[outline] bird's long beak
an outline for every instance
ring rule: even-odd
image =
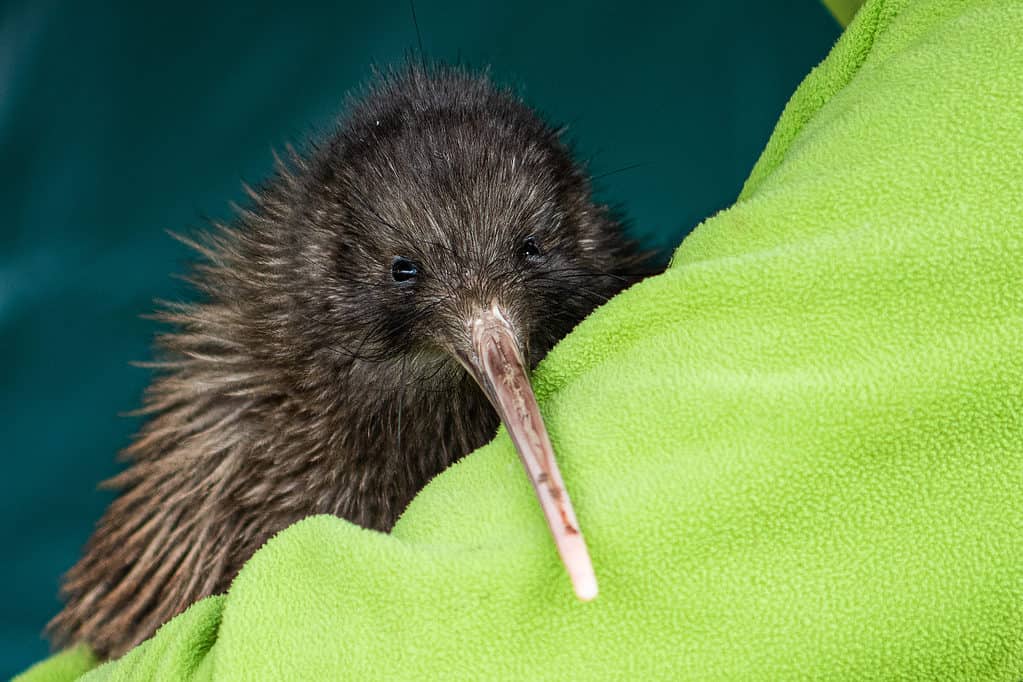
[[[597,595],[597,584],[588,551],[554,457],[551,443],[530,383],[522,351],[511,324],[495,301],[490,307],[479,312],[470,321],[472,352],[459,355],[459,360],[482,387],[507,429],[530,478],[551,531],[558,551],[579,599],[589,601]]]

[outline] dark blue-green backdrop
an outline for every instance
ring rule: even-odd
[[[343,93],[367,78],[370,65],[400,62],[417,44],[408,2],[324,3],[299,9],[289,2],[185,3],[151,9],[134,2],[77,3],[52,1],[0,3],[0,548],[0,675],[7,676],[48,654],[41,628],[58,607],[58,578],[73,561],[111,495],[95,487],[119,469],[114,457],[138,424],[117,414],[137,407],[148,373],[127,363],[146,358],[156,326],[138,316],[152,309],[152,298],[188,295],[168,274],[183,271],[188,254],[163,232],[198,227],[208,217],[226,217],[229,200],[241,200],[240,179],[258,180],[271,165],[271,150],[327,124],[337,112]],[[659,3],[563,2],[480,3],[458,0],[417,0],[424,49],[431,57],[492,66],[496,79],[512,85],[556,122],[563,122],[596,175],[637,163],[642,165],[601,179],[602,196],[624,206],[644,242],[668,251],[698,222],[732,202],[791,91],[834,42],[840,29],[817,0]]]

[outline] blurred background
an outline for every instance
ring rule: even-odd
[[[149,374],[127,363],[147,359],[156,324],[138,317],[153,309],[153,298],[186,298],[190,293],[168,275],[184,272],[189,256],[164,230],[187,231],[229,214],[228,201],[243,202],[240,180],[259,181],[272,165],[271,151],[330,126],[346,91],[366,81],[372,65],[398,64],[418,48],[409,2],[319,3],[168,3],[150,8],[135,2],[78,3],[45,1],[0,3],[0,434],[0,544],[7,558],[0,562],[0,676],[7,677],[49,653],[41,629],[58,608],[58,578],[72,563],[112,494],[95,487],[120,469],[115,457],[139,424],[118,414],[137,408]],[[565,123],[581,157],[588,160],[603,199],[625,208],[637,238],[667,255],[697,223],[733,202],[790,93],[837,39],[840,27],[817,0],[774,2],[701,0],[648,4],[585,0],[513,3],[416,0],[423,50],[432,58],[491,67],[496,80],[514,87],[554,122]]]

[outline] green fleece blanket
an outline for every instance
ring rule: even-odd
[[[1008,0],[951,2],[875,0],[866,4],[831,54],[797,90],[736,205],[702,224],[679,249],[667,273],[634,287],[603,307],[558,346],[536,373],[536,386],[595,565],[602,593],[592,604],[574,599],[525,476],[506,434],[444,473],[423,490],[389,537],[326,516],[304,520],[275,537],[249,561],[228,593],[197,604],[123,659],[92,671],[86,680],[185,679],[291,680],[362,679],[1019,679],[1023,674],[1023,179],[1023,5]],[[81,648],[29,670],[25,680],[70,680],[94,664]]]

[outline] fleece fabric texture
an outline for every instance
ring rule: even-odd
[[[554,350],[535,374],[535,386],[595,564],[601,595],[591,604],[574,599],[532,492],[506,433],[438,477],[416,499],[390,535],[375,534],[329,516],[306,519],[276,536],[249,561],[227,594],[201,601],[123,659],[93,670],[85,680],[564,679],[803,679],[1010,680],[1023,676],[1023,198],[1023,4],[1006,0],[870,0],[826,59],[797,90],[735,205],[701,225],[678,250],[669,271],[632,288],[596,312]],[[78,649],[29,670],[24,680],[66,680],[92,662]]]

